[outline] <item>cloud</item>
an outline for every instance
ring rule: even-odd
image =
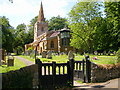
[[[10,24],[13,25],[15,27],[19,24],[23,23],[28,24],[31,19],[38,15],[39,9],[40,9],[40,5],[41,1],[39,0],[13,0],[13,3],[10,3],[9,0],[4,0],[0,1],[0,10],[1,16],[5,16],[10,19],[8,20],[12,23]],[[42,0],[43,6],[45,17],[45,18],[49,19],[54,16],[58,16],[59,15],[63,17],[66,17],[68,12],[72,6],[70,6],[74,4],[78,1],[76,0]]]

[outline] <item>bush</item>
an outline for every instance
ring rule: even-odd
[[[18,46],[15,50],[17,55],[22,54],[23,50],[24,49],[20,46]]]
[[[117,63],[119,63],[120,61],[120,49],[119,49],[116,54],[117,56]]]

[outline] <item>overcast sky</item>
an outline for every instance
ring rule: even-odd
[[[10,3],[9,0],[0,0],[0,16],[5,16],[9,19],[10,23],[13,27],[15,27],[19,24],[24,23],[27,25],[29,24],[30,20],[34,18],[36,15],[37,17],[40,7],[41,1],[42,1],[43,5],[44,14],[45,18],[49,20],[51,17],[60,15],[62,17],[67,17],[67,15],[71,9],[77,2],[78,0],[17,0],[13,0],[13,3]]]

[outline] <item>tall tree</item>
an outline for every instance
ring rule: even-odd
[[[49,20],[48,29],[51,30],[55,30],[53,29],[57,30],[62,29],[66,26],[67,26],[66,22],[67,20],[66,19],[59,16],[55,17],[53,17]]]
[[[14,37],[13,33],[14,29],[9,23],[8,17],[7,19],[4,15],[3,17],[0,17],[0,22],[2,33],[2,48],[6,50],[8,52],[12,52],[13,50],[13,45]]]
[[[23,22],[23,24],[19,24],[16,29],[15,35],[14,48],[16,50],[18,50],[20,48],[22,50],[21,53],[23,51],[26,40],[26,34],[27,36],[26,30],[26,26]]]
[[[71,45],[76,48],[80,49],[81,48],[88,51],[92,52],[93,50],[93,36],[95,32],[96,28],[94,24],[97,23],[92,21],[94,21],[96,17],[101,17],[100,6],[102,6],[102,4],[95,2],[80,2],[76,4],[72,9],[69,14],[69,16],[68,20],[69,26],[72,31],[71,35],[72,33]]]
[[[111,38],[110,39],[111,41],[109,43],[110,49],[114,50],[118,50],[118,47],[120,47],[120,1],[118,2],[105,2],[105,6],[106,18],[108,22],[107,27],[107,28],[110,33],[111,34],[109,34]]]

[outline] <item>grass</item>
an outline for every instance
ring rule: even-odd
[[[8,72],[12,70],[17,70],[21,68],[26,66],[26,64],[25,64],[21,61],[18,59],[14,58],[14,66],[9,66],[9,67],[6,65],[4,65],[0,66],[0,73],[3,73]]]
[[[115,63],[117,59],[117,57],[115,56],[110,56],[100,55],[102,56],[94,55],[89,55],[90,57],[90,61],[95,63],[98,64],[115,64]],[[42,58],[40,56],[36,56],[43,62],[50,62],[54,61],[58,63],[66,63],[68,60],[69,62],[68,57],[67,55],[63,55],[55,56],[53,54],[52,59]],[[78,61],[83,60],[81,59],[86,58],[82,55],[77,54],[76,56],[75,54],[75,60]],[[35,59],[28,57],[30,56],[25,56],[21,55],[19,56],[22,57],[34,62],[35,60]],[[97,60],[93,60],[93,57],[97,57],[99,59]]]
[[[80,80],[77,80],[75,81],[82,84],[84,82]]]
[[[115,64],[116,63],[117,57],[115,56],[98,56],[92,55],[91,58],[91,62],[93,62],[97,64]],[[93,60],[93,57],[97,57],[99,59],[97,60]]]

